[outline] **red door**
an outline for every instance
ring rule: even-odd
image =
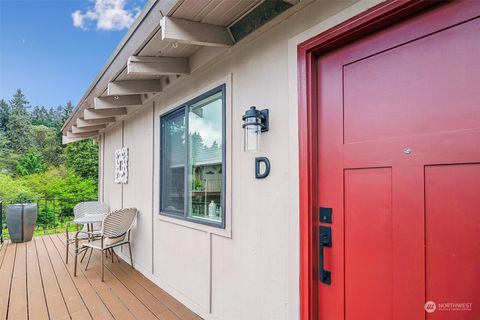
[[[318,156],[318,204],[327,221],[331,210],[332,223],[318,223],[318,250],[317,262],[318,318],[322,320],[361,320],[480,319],[480,6],[474,1],[450,3],[428,11],[322,56],[316,60],[317,74]],[[432,300],[425,312],[425,303]]]

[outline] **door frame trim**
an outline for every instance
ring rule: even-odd
[[[386,27],[400,20],[441,3],[440,1],[400,0],[393,0],[384,2],[365,11],[326,31],[299,44],[297,48],[298,109],[299,159],[299,167],[300,257],[300,320],[318,320],[316,274],[311,266],[316,266],[314,255],[315,245],[314,220],[318,220],[317,187],[317,174],[316,170],[317,160],[317,114],[316,105],[317,91],[316,57]]]

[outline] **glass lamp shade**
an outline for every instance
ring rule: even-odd
[[[254,118],[246,120],[253,120],[251,124],[247,124],[244,128],[244,150],[247,152],[259,152],[260,150],[260,142],[261,130],[261,126],[255,123],[255,118]]]

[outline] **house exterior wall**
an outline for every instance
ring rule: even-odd
[[[103,194],[100,198],[105,202],[109,204],[111,210],[122,209],[122,185],[117,184],[114,182],[115,178],[115,150],[122,147],[123,123],[118,123],[104,134],[100,148],[104,153],[102,157],[100,157],[104,162],[102,166],[103,170],[99,177],[103,177]]]
[[[124,133],[123,146],[129,148],[129,179],[128,184],[123,185],[123,208],[134,207],[138,209],[141,214],[139,214],[132,232],[135,236],[135,241],[131,244],[135,262],[152,272],[152,238],[153,230],[152,226],[153,220],[152,208],[153,195],[152,191],[153,171],[153,104],[145,107],[141,112],[135,114],[124,122]]]
[[[107,131],[101,141],[102,160],[103,198],[114,209],[121,207],[137,207],[140,212],[133,234],[134,267],[205,319],[251,320],[299,319],[299,258],[298,161],[296,61],[296,45],[301,42],[375,5],[380,1],[319,1],[311,4],[269,30],[233,47],[207,67],[195,72],[159,96],[152,105],[144,107],[122,123]],[[226,83],[227,109],[227,141],[226,229],[217,229],[159,215],[160,175],[160,116],[187,101],[223,83]],[[243,151],[242,115],[250,105],[270,109],[270,131],[262,135],[262,151],[257,155],[269,157],[272,165],[270,177],[258,181],[254,176],[254,155]],[[114,151],[122,146],[130,148],[129,183],[123,186],[114,183]]]

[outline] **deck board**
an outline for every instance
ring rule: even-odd
[[[28,313],[31,319],[41,320],[45,320],[49,319],[43,287],[39,264],[38,263],[38,257],[36,248],[34,240],[26,243],[27,251],[27,283],[28,305]]]
[[[7,245],[5,249],[6,250],[2,266],[0,270],[0,319],[6,319],[7,315],[10,297],[11,279],[12,281],[13,270],[15,262],[16,244],[10,244],[4,243]]]
[[[26,269],[26,247],[25,243],[18,243],[16,248],[15,261],[11,283],[10,296],[8,319],[19,320],[27,320],[28,317],[27,312]]]
[[[119,320],[128,319],[137,319],[134,313],[127,302],[127,301],[122,300],[118,293],[112,290],[111,287],[104,282],[101,282],[101,277],[99,272],[92,268],[92,261],[87,271],[84,271],[85,263],[79,263],[78,268],[78,273],[82,272],[91,282],[92,287],[96,290],[98,294],[102,296],[104,302],[108,307],[110,311],[113,315],[115,319]],[[69,246],[70,256],[70,261],[73,269],[73,253],[74,249],[73,246]],[[64,244],[65,239],[64,235],[57,235],[62,245]]]
[[[172,313],[177,317],[183,320],[196,320],[201,319],[200,317],[187,308],[177,300],[143,276],[141,273],[136,270],[132,270],[129,264],[123,261],[119,262],[121,263],[115,264],[114,268],[120,268],[124,271],[128,273],[130,277],[140,284],[140,285],[152,295],[160,299],[164,305],[168,308],[167,314]],[[173,319],[175,317],[169,316]]]
[[[134,280],[132,278],[129,274],[119,267],[119,263],[114,263],[107,266],[107,267],[112,274],[114,276],[134,295],[154,314],[158,317],[168,309],[164,304],[144,288]]]
[[[70,315],[73,320],[77,320],[92,319],[92,318],[88,310],[73,281],[56,249],[48,236],[43,236],[42,239],[45,246],[54,271],[67,308]]]
[[[1,269],[3,262],[6,250],[7,245],[7,241],[9,240],[5,240],[3,244],[0,244],[0,269]]]
[[[78,272],[75,278],[75,284],[78,290],[89,310],[91,314],[94,319],[102,319],[109,320],[114,319],[104,302],[104,298],[96,292],[87,278],[83,272]],[[50,239],[57,250],[57,252],[61,253],[61,257],[64,264],[66,260],[65,253],[65,244],[60,242],[60,238],[52,236]],[[73,277],[73,272],[72,268],[67,268],[68,271],[71,277]],[[70,257],[70,261],[72,261],[73,255]]]
[[[124,305],[115,292],[111,292],[110,288],[107,286],[102,284],[97,274],[92,270],[87,271],[83,271],[84,265],[80,264],[77,273],[77,277],[84,277],[88,282],[93,291],[98,295],[103,303],[115,319],[133,319],[134,317],[130,312],[128,308]],[[51,237],[53,241],[60,250],[60,248],[65,249],[65,238],[60,236],[55,237]],[[70,269],[73,275],[73,248],[74,247],[70,246],[69,271]]]
[[[17,244],[6,241],[0,250],[0,319],[27,319],[31,320],[62,319],[137,320],[197,320],[202,319],[137,271],[131,269],[130,265],[123,261],[112,263],[108,258],[105,269],[105,282],[101,281],[100,252],[93,253],[88,271],[84,271],[86,261],[78,264],[77,277],[73,275],[74,247],[69,247],[69,263],[66,265],[66,255],[65,235],[60,234],[36,237],[30,242]]]
[[[61,291],[56,278],[53,268],[43,241],[41,237],[36,237],[34,239],[37,250],[43,282],[46,301],[49,314],[51,319],[71,319]]]
[[[128,307],[135,317],[140,320],[154,320],[158,318],[134,295],[120,282],[115,278],[107,268],[105,268],[105,284],[110,287],[111,291],[117,294],[121,301],[128,301],[129,303]],[[93,271],[97,272],[98,279],[101,277],[101,270],[100,272],[101,261],[99,252],[95,251],[92,256],[88,271]]]

